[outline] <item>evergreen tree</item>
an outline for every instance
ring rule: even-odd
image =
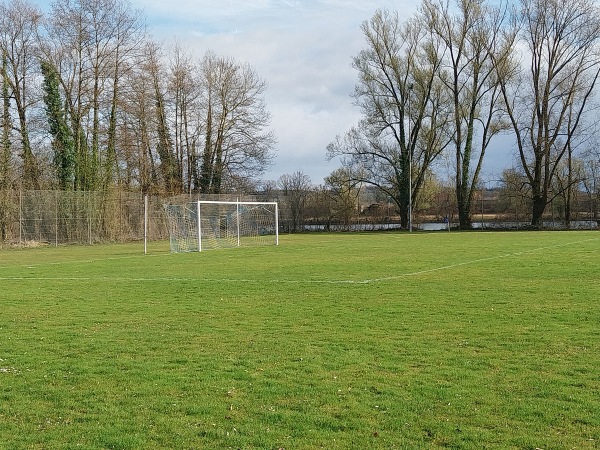
[[[68,125],[66,118],[66,113],[61,100],[59,89],[58,73],[53,65],[45,61],[41,63],[42,72],[44,79],[43,84],[44,94],[43,99],[45,103],[50,133],[52,137],[53,161],[56,171],[60,188],[64,190],[73,189],[74,183],[75,155],[73,135],[71,130]]]

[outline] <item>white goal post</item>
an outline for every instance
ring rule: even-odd
[[[202,251],[207,249],[271,245],[278,245],[278,204],[274,202],[214,201],[197,201],[183,204],[166,204],[165,208],[169,229],[171,253],[183,252]]]

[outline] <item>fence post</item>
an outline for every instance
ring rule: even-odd
[[[202,245],[201,238],[202,234],[201,221],[201,203],[199,199],[197,202],[197,222],[198,220],[197,227],[198,248],[198,252],[202,252]]]
[[[22,191],[23,190],[19,189],[19,245],[21,248],[23,244],[22,241],[22,226],[23,228],[22,219]]]
[[[59,246],[58,245],[58,228],[59,222],[58,213],[59,215],[58,206],[58,191],[54,191],[55,195],[55,247]]]
[[[88,215],[88,239],[89,245],[92,245],[92,228],[93,212],[92,199],[95,195],[89,195],[92,194],[88,191],[84,191],[84,199],[87,195]],[[96,200],[98,199],[93,199]]]
[[[148,226],[148,196],[147,193],[144,197],[144,254],[147,254],[147,248]]]
[[[276,245],[279,245],[279,217],[278,204],[279,203],[275,202],[275,223]]]
[[[236,200],[236,212],[237,232],[237,245],[239,248],[240,244],[240,209],[239,196]]]

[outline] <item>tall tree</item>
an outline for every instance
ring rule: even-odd
[[[39,188],[40,176],[37,158],[32,149],[29,127],[30,123],[29,115],[31,109],[39,99],[34,94],[34,79],[38,73],[37,66],[37,36],[41,15],[40,9],[24,0],[12,0],[7,3],[0,3],[0,50],[5,61],[3,65],[3,82],[7,85],[8,93],[16,111],[17,120],[15,124],[20,136],[20,157],[22,161],[22,185],[27,188]]]
[[[11,160],[12,152],[11,147],[11,140],[12,122],[10,112],[10,104],[9,83],[7,79],[7,60],[6,53],[2,51],[2,64],[1,68],[2,82],[2,135],[0,143],[0,192],[10,186]]]
[[[6,52],[2,52],[1,74],[2,78],[2,122],[1,129],[2,131],[0,143],[0,241],[2,242],[6,239],[9,220],[9,212],[8,189],[11,183],[10,177],[11,173],[11,135],[12,123],[10,113],[10,104],[9,87],[6,70],[7,64]]]
[[[220,57],[208,51],[201,64],[201,79],[204,95],[203,101],[204,105],[203,114],[205,121],[203,150],[198,191],[205,193],[220,193],[226,181],[232,177],[249,178],[261,174],[272,160],[275,141],[274,134],[266,129],[270,123],[270,116],[263,97],[267,86],[265,81],[260,78],[253,68],[246,64],[240,64],[229,58]]]
[[[75,148],[75,176],[74,185],[76,190],[95,190],[96,186],[98,160],[93,158],[88,140],[91,133],[87,133],[91,120],[90,113],[93,109],[91,102],[94,81],[89,46],[92,42],[93,30],[84,11],[84,5],[78,0],[60,0],[52,4],[51,12],[45,23],[46,34],[41,39],[44,59],[56,67],[68,114],[69,124],[72,130]]]
[[[505,59],[509,58],[512,50],[511,33],[504,33],[503,27],[506,17],[504,11],[487,6],[483,0],[458,0],[455,8],[443,0],[424,0],[421,10],[421,16],[426,26],[432,30],[435,40],[444,50],[443,62],[440,68],[440,77],[451,98],[450,109],[453,125],[453,141],[455,152],[455,182],[460,228],[471,228],[471,210],[479,176],[487,149],[493,136],[508,128],[509,124],[503,121],[500,106],[500,91],[495,63],[503,63]]]
[[[156,64],[161,64],[161,59],[155,55],[161,50],[155,43],[148,41],[143,45],[142,51],[132,66],[132,70],[128,71],[124,74],[125,81],[123,94],[127,97],[127,101],[121,104],[121,120],[123,124],[120,128],[119,145],[122,151],[120,161],[125,167],[125,177],[124,182],[129,186],[139,186],[143,193],[156,193],[165,191],[165,181],[161,175],[160,158],[157,152],[156,114],[155,81]]]
[[[155,51],[149,54],[148,68],[152,84],[152,92],[154,103],[154,122],[156,129],[156,150],[160,160],[160,168],[166,192],[171,193],[181,193],[183,185],[181,170],[176,156],[174,150],[167,115],[167,107],[165,101],[166,80],[167,78],[163,65],[159,58],[158,47]]]
[[[584,174],[582,184],[588,198],[590,215],[589,216],[590,220],[594,220],[598,221],[600,218],[599,214],[600,198],[600,144],[597,139],[591,142],[589,146],[583,154],[582,159],[583,163],[582,165]]]
[[[397,13],[378,11],[370,20],[363,23],[362,30],[368,46],[352,60],[359,77],[353,96],[363,115],[361,122],[344,136],[331,143],[327,149],[328,158],[341,157],[342,163],[351,175],[354,182],[375,185],[395,201],[400,212],[402,225],[406,227],[409,222],[409,205],[414,205],[424,181],[426,172],[450,141],[446,94],[439,79],[438,73],[442,58],[441,48],[436,46],[431,38],[429,30],[420,21],[413,19],[404,24],[400,23]]]
[[[43,78],[44,100],[49,126],[49,130],[52,137],[53,160],[58,180],[60,190],[70,190],[74,188],[75,174],[75,152],[72,133],[67,120],[67,115],[60,95],[59,86],[59,78],[55,67],[50,63],[42,60],[41,67]]]
[[[120,82],[127,61],[141,46],[144,33],[139,12],[133,12],[125,0],[59,0],[52,4],[52,9],[46,24],[46,33],[41,41],[45,59],[57,68],[61,89],[66,102],[70,126],[73,131],[75,147],[75,188],[84,190],[97,189],[104,186],[116,176],[116,125]]]
[[[173,111],[174,120],[173,125],[175,137],[175,152],[178,164],[182,171],[181,176],[185,183],[185,191],[190,192],[198,187],[200,178],[199,169],[199,150],[202,131],[202,123],[201,84],[197,78],[198,68],[190,55],[186,54],[177,44],[171,53],[173,55],[171,61],[169,91],[174,104]]]
[[[520,38],[529,67],[522,70],[514,83],[510,83],[502,78],[502,92],[510,121],[515,134],[520,160],[530,188],[532,205],[532,226],[540,228],[545,210],[552,198],[552,183],[561,162],[578,137],[583,120],[600,74],[600,9],[594,0],[574,0],[567,2],[556,0],[521,0],[519,18],[521,27]]]
[[[146,34],[141,12],[137,10],[132,10],[128,2],[122,1],[116,1],[113,5],[108,4],[108,10],[113,14],[108,14],[106,19],[105,34],[108,40],[102,53],[106,59],[100,66],[105,65],[108,78],[108,87],[106,91],[106,100],[108,105],[108,121],[106,133],[106,152],[103,165],[103,183],[104,189],[119,177],[119,168],[117,150],[117,128],[118,114],[124,103],[121,98],[124,75],[132,71],[136,61],[142,52],[146,38]]]

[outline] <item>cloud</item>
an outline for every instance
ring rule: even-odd
[[[162,0],[130,0],[133,8],[142,10],[152,34],[157,40],[167,45],[176,42],[200,59],[208,49],[250,64],[269,85],[266,96],[267,106],[273,116],[272,128],[278,139],[276,164],[265,174],[264,179],[276,179],[283,174],[300,170],[309,175],[315,184],[320,184],[325,177],[340,165],[338,161],[326,162],[326,147],[338,135],[343,134],[359,121],[360,115],[350,96],[354,89],[357,74],[351,67],[351,60],[365,45],[360,28],[362,22],[371,18],[377,9],[397,10],[402,18],[407,18],[415,12],[418,3],[406,0],[182,0],[175,3]],[[499,149],[489,150],[484,167],[485,176],[492,180],[511,160],[512,142],[502,138]],[[51,0],[36,0],[45,11],[49,9]]]
[[[273,116],[272,127],[278,139],[276,164],[265,174],[265,179],[276,179],[283,174],[300,170],[309,175],[315,184],[320,184],[325,176],[339,166],[339,162],[325,162],[326,146],[339,134],[343,134],[360,119],[358,111],[352,104],[351,94],[356,80],[356,73],[351,67],[351,59],[364,45],[360,24],[371,17],[378,8],[400,9],[408,15],[416,8],[414,4],[388,0],[379,1],[329,0],[179,0],[176,7],[162,0],[133,0],[132,7],[144,9],[151,32],[159,41],[177,40],[182,46],[200,57],[209,49],[219,54],[232,57],[241,62],[248,62],[270,86],[266,95],[267,106]]]

